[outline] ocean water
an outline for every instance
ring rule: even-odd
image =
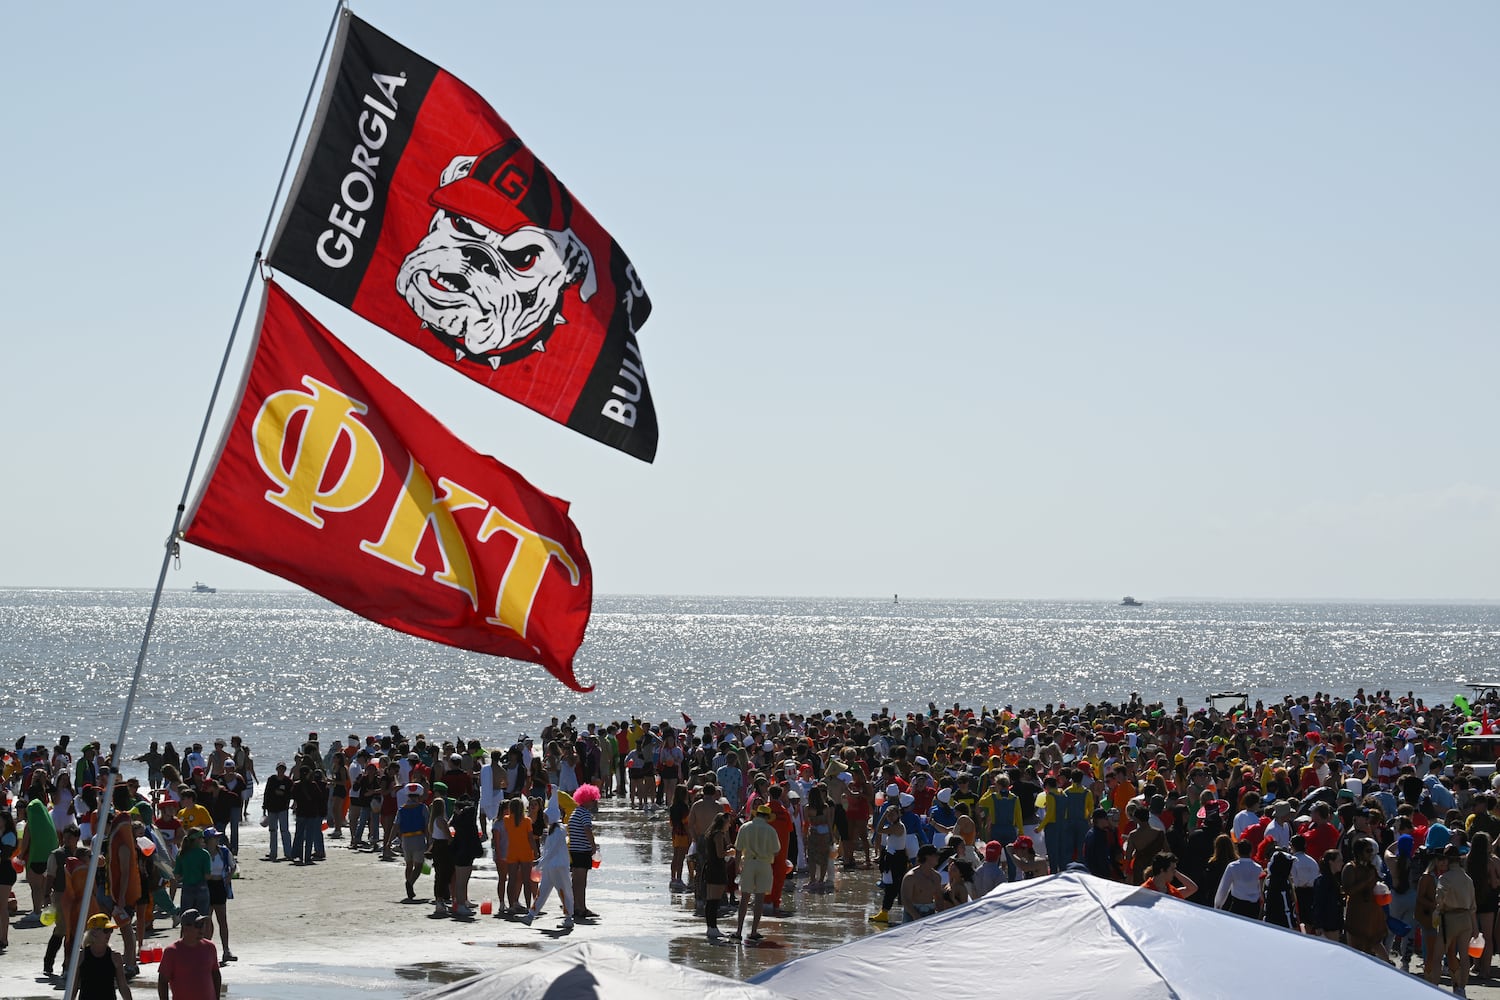
[[[1118,700],[1137,690],[1149,699],[1181,697],[1194,708],[1211,692],[1242,689],[1253,697],[1384,687],[1445,701],[1461,690],[1459,681],[1500,675],[1500,605],[1164,602],[1128,609],[1106,602],[1021,602],[643,597],[598,597],[576,672],[592,693],[572,693],[537,666],[458,651],[393,633],[303,592],[236,592],[196,595],[177,590],[166,593],[124,750],[132,756],[153,740],[185,741],[239,734],[253,747],[263,770],[313,730],[325,738],[382,732],[394,721],[408,734],[502,740],[537,728],[553,715],[600,721],[633,716],[675,721],[684,710],[698,722],[755,712],[851,708],[860,712],[921,710],[929,704],[1001,705]],[[0,590],[0,739],[114,738],[150,602],[147,590]]]

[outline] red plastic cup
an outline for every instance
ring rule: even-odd
[[[11,857],[11,864],[15,872],[20,873],[24,872],[25,868],[25,863],[18,857]]]
[[[493,909],[493,903],[489,900],[485,900],[481,903],[480,910],[481,914],[488,915],[492,913]]]
[[[601,859],[598,857],[594,857],[592,861],[592,868],[596,869],[600,868],[601,863]]]

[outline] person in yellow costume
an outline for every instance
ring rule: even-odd
[[[183,830],[194,829],[202,830],[213,826],[213,819],[207,808],[198,803],[196,793],[191,789],[186,789],[181,792],[181,799],[177,813],[177,818]]]
[[[1038,810],[1037,832],[1042,835],[1046,849],[1049,871],[1055,873],[1061,870],[1062,865],[1058,864],[1060,852],[1058,817],[1058,784],[1056,776],[1048,775],[1043,780],[1043,791],[1037,795],[1036,805]]]

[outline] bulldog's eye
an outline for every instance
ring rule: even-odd
[[[448,215],[449,223],[459,234],[472,239],[483,240],[488,233],[487,229],[462,216],[456,215]]]
[[[502,249],[500,252],[506,263],[511,269],[517,272],[526,272],[534,265],[541,255],[542,247],[532,245],[514,249]]]

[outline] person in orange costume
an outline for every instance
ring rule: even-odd
[[[137,847],[133,830],[133,813],[118,811],[112,815],[108,832],[107,890],[112,904],[109,916],[116,921],[121,931],[127,972],[136,967],[139,945],[133,924],[142,893]]]
[[[791,916],[782,907],[782,894],[788,871],[788,857],[790,844],[794,831],[794,823],[784,801],[784,786],[776,785],[770,788],[771,825],[777,834],[780,846],[772,865],[773,885],[767,901],[771,908],[771,915],[776,917]]]

